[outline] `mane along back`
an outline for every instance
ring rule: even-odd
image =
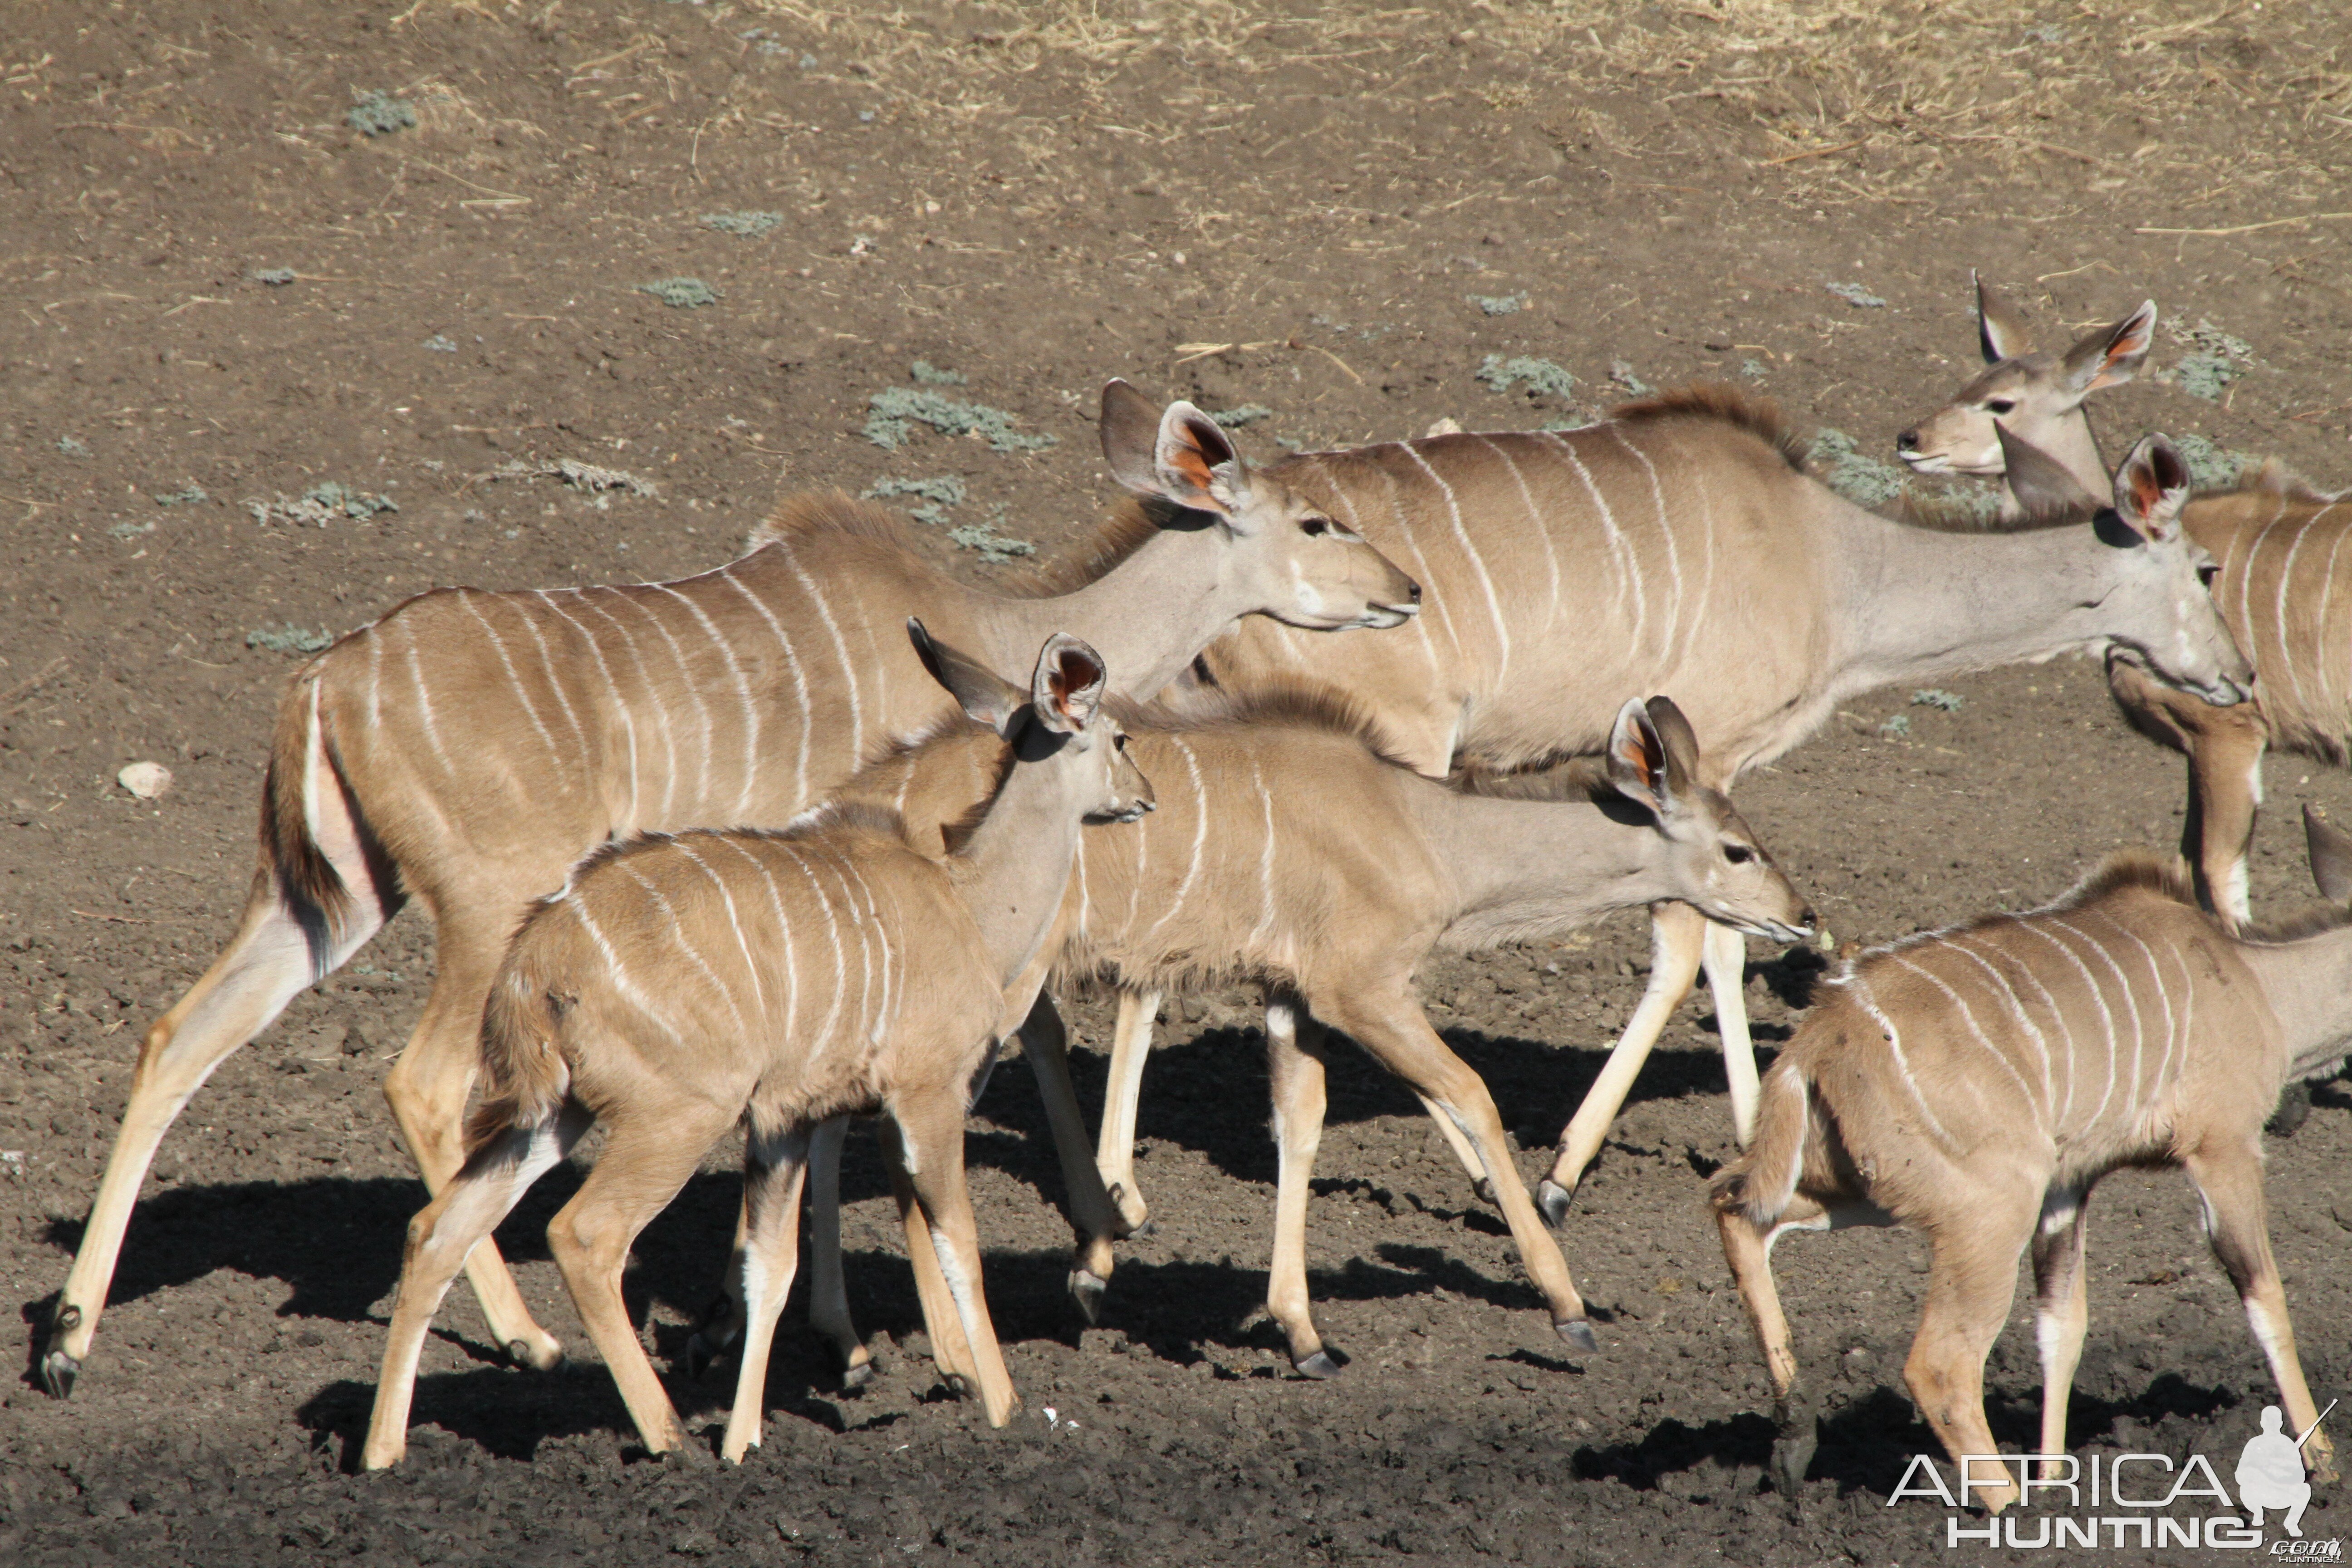
[[[1410,767],[1369,708],[1351,694],[1317,681],[1293,677],[1276,677],[1243,691],[1212,689],[1145,706],[1128,705],[1117,716],[1136,731],[1182,734],[1265,727],[1305,729],[1358,742],[1386,764]]]
[[[1035,598],[1055,597],[1072,593],[1096,583],[1130,558],[1183,510],[1155,498],[1125,497],[1088,536],[1050,561],[1013,574],[994,585],[997,591],[1014,597]]]
[[[1692,418],[1729,425],[1765,440],[1793,472],[1808,473],[1807,447],[1772,401],[1752,395],[1737,387],[1723,383],[1701,382],[1675,388],[1615,406],[1607,412],[1609,420],[1638,425],[1675,418]]]
[[[745,543],[747,554],[778,541],[829,532],[878,543],[911,554],[919,553],[917,538],[898,514],[886,508],[835,489],[803,492],[783,498],[766,519],[753,528]]]

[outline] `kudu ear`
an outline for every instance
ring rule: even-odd
[[[1104,458],[1115,479],[1124,488],[1141,494],[1160,493],[1154,460],[1160,417],[1158,409],[1145,395],[1125,380],[1115,378],[1106,383],[1102,390],[1098,435]]]
[[[2330,826],[2308,803],[2303,808],[2308,856],[2315,881],[2323,898],[2335,904],[2352,904],[2352,835]]]
[[[1668,783],[1672,793],[1679,798],[1697,784],[1701,752],[1694,731],[1684,712],[1672,699],[1662,694],[1648,698],[1643,709],[1665,748]]]
[[[1996,423],[1996,435],[2002,454],[2006,481],[2021,507],[2028,513],[2062,512],[2098,505],[2100,498],[2087,490],[2063,465],[2007,427]]]
[[[931,677],[953,696],[969,718],[1003,735],[1026,702],[1019,688],[961,653],[932,639],[918,618],[909,617],[906,625],[916,652]]]
[[[2137,442],[2116,472],[2114,488],[2114,507],[2124,522],[2151,543],[2167,542],[2179,535],[2179,515],[2189,498],[2193,485],[2187,462],[2168,437],[2154,433]]]
[[[2131,381],[2149,352],[2158,314],[2153,300],[2148,300],[2128,317],[2085,336],[2069,348],[2062,364],[2062,384],[2082,395]]]
[[[1080,733],[1092,724],[1099,710],[1107,681],[1107,670],[1099,655],[1087,642],[1064,633],[1055,633],[1044,646],[1033,679],[1032,702],[1044,727],[1059,733]]]
[[[1622,707],[1612,729],[1606,757],[1610,780],[1620,794],[1649,808],[1663,820],[1675,809],[1676,796],[1674,756],[1650,710],[1641,699],[1630,699]],[[1665,705],[1678,721],[1682,715],[1669,701]],[[1681,727],[1687,736],[1687,722]]]
[[[1986,363],[1992,364],[2033,353],[2032,336],[2015,306],[1971,270],[1976,295],[1980,352]]]
[[[1220,514],[1230,523],[1251,498],[1247,466],[1216,422],[1187,401],[1171,402],[1163,413],[1154,411],[1148,399],[1125,381],[1115,379],[1104,385],[1099,435],[1107,464],[1120,485],[1139,494],[1160,496],[1184,508]]]

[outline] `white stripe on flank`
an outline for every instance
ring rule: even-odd
[[[868,1038],[877,1045],[893,1019],[893,995],[896,989],[897,955],[889,941],[889,921],[884,918],[876,892],[852,860],[845,856],[843,863],[866,898],[866,918],[862,927],[871,931],[881,950],[882,985],[881,999],[874,1008]]]
[[[2084,1125],[2086,1129],[2098,1125],[2112,1100],[2117,1070],[2117,1041],[2113,1016],[2096,980],[2070,946],[2041,928],[2038,916],[2018,920],[2012,928],[2033,935],[2056,949],[2074,967],[2088,988],[2099,1014],[2105,1035],[2107,1049],[2107,1075],[2100,1100]]]
[[[2279,665],[2284,667],[2296,704],[2306,712],[2314,711],[2305,696],[2303,680],[2304,661],[2295,657],[2295,648],[2289,636],[2289,590],[2294,584],[2293,575],[2295,558],[2313,531],[2308,521],[2296,528],[2281,568],[2273,605]]]
[[[2016,1085],[2036,1122],[2046,1133],[2048,1126],[2042,1106],[2036,1101],[2027,1080],[1985,1033],[1973,1010],[1953,987],[1937,975],[1899,953],[1889,953],[1891,961],[1924,979],[1941,992],[1958,1011],[1971,1037],[2003,1069]]]
[[[2150,1089],[2151,1104],[2172,1080],[2175,1043],[2179,1037],[2168,987],[2158,966],[2154,953],[2137,933],[2103,909],[2093,911],[2129,940],[2147,962],[2151,981],[2165,1016],[2166,1034],[2164,1055]]]
[[[590,595],[593,591],[625,595],[618,587],[598,590],[572,590],[583,607],[595,613],[617,632],[625,645],[636,668],[640,693],[649,705],[661,734],[660,767],[663,788],[659,819],[663,823],[670,822],[677,780],[677,744],[665,705],[659,699],[638,645],[627,627]],[[632,821],[636,826],[635,776],[633,772]],[[634,714],[635,704],[625,699],[618,699],[624,712]],[[631,737],[634,749],[634,722],[632,719]]]
[[[791,809],[797,810],[809,799],[809,763],[812,742],[814,712],[804,670],[788,635],[767,604],[732,575],[732,564],[717,574],[747,600],[767,624],[782,649],[793,679],[801,718],[801,734]]]
[[[367,725],[372,733],[379,731],[382,724],[380,694],[383,633],[380,622],[367,628],[366,641],[369,651],[369,685],[367,703]]]
[[[1977,963],[2000,989],[2009,1009],[2030,1037],[2041,1062],[2044,1105],[2054,1110],[2056,1100],[2050,1053],[2046,1038],[2027,1013],[2007,979],[1994,965],[1968,946],[1957,934],[1947,938],[1945,945]],[[2046,1123],[2053,1133],[2060,1130],[2054,1113]]]
[[[1415,579],[1423,584],[1423,613],[1414,618],[1416,623],[1428,623],[1433,612],[1444,620],[1446,638],[1452,646],[1456,668],[1465,662],[1463,643],[1451,609],[1451,595],[1442,589],[1415,538],[1402,502],[1402,492],[1398,481],[1384,463],[1372,465],[1386,487],[1389,508],[1396,536],[1413,557]]]
[[[1116,934],[1120,942],[1131,942],[1139,912],[1139,904],[1148,861],[1148,850],[1156,825],[1166,820],[1156,813],[1144,817],[1133,826],[1132,841],[1136,847],[1129,904],[1124,921]]]
[[[1311,465],[1323,480],[1323,487],[1332,497],[1349,530],[1360,537],[1369,538],[1353,501],[1345,487],[1330,470],[1321,456],[1301,460]],[[1439,665],[1426,615],[1413,616],[1411,624],[1420,641],[1433,674],[1438,670]],[[1425,576],[1418,579],[1429,589]],[[1412,547],[1408,536],[1404,542],[1408,549]],[[1422,564],[1425,574],[1426,564],[1424,561]]]
[[[615,948],[588,911],[586,899],[574,891],[559,895],[559,900],[572,912],[597,948],[616,992],[667,1037],[673,1044],[683,1049],[685,1041],[665,1013],[658,1009],[627,973]]]
[[[2042,917],[2052,923],[2081,938],[2096,952],[2101,961],[2116,980],[2122,991],[2134,1031],[2134,1052],[2131,1069],[2132,1092],[2127,1113],[2136,1118],[2143,1107],[2142,1096],[2147,1087],[2144,1077],[2145,1026],[2129,981],[2105,945],[2055,914]]]
[[[1265,787],[1257,758],[1254,753],[1251,760],[1253,780],[1262,808],[1262,841],[1260,860],[1262,915],[1247,939],[1246,946],[1264,957],[1261,945],[1274,931],[1276,914],[1274,889],[1274,870],[1276,857],[1276,830],[1269,793]]]
[[[515,605],[534,644],[548,686],[554,695],[574,736],[575,744],[584,752],[587,748],[585,733],[551,657],[544,637],[533,616],[520,604]],[[537,596],[546,602],[547,595],[541,592]]]
[[[1456,493],[1421,453],[1416,443],[1399,443],[1402,448],[1440,490],[1445,501],[1452,530],[1478,580],[1489,607],[1491,621],[1497,645],[1497,662],[1493,679],[1498,685],[1508,668],[1511,646],[1507,624],[1491,576],[1464,522]]]
[[[861,965],[861,990],[855,1018],[859,1025],[869,1026],[874,1016],[874,955],[866,937],[871,922],[869,911],[862,910],[850,886],[850,875],[845,863],[846,858],[836,847],[826,845],[825,863],[838,880],[844,903],[849,910],[853,935],[856,938]]]
[[[768,1007],[760,966],[752,952],[748,937],[742,926],[738,908],[726,880],[696,852],[687,837],[673,840],[676,848],[697,866],[718,889],[729,917],[730,929],[755,989],[755,999],[764,1019]],[[695,836],[714,842],[725,837],[716,832]]]
[[[418,710],[430,748],[445,772],[454,776],[456,771],[440,736],[419,661],[415,626],[412,617],[403,623],[407,643],[406,655]]]
[[[701,732],[701,745],[695,807],[698,814],[709,811],[710,770],[715,748],[715,732],[710,712],[702,694],[702,684],[686,660],[681,644],[646,600],[635,592],[622,591],[623,600],[652,624],[670,650],[677,670],[679,682],[696,708]]]
[[[1865,982],[1858,973],[1850,973],[1842,984],[1882,1031],[1906,1086],[1936,1140],[1949,1148],[1958,1147],[1927,1104],[1914,1076],[1895,1024],[1877,1005]]]
[[[1557,551],[1550,530],[1537,503],[1520,468],[1504,446],[1485,434],[1475,437],[1508,469],[1520,494],[1528,517],[1529,530],[1543,546],[1549,570],[1549,590],[1544,626],[1549,629],[1556,620],[1561,605],[1561,580]]]
[[[1090,890],[1088,887],[1086,852],[1087,834],[1080,832],[1076,842],[1074,878],[1079,895],[1079,906],[1076,917],[1074,937],[1082,940],[1086,938],[1091,908]]]
[[[822,1058],[838,1023],[845,991],[846,967],[841,935],[841,919],[798,844],[777,842],[772,847],[789,855],[818,899],[822,911],[822,921],[832,944],[834,958],[834,984],[831,989],[831,1003],[820,1030],[811,1043],[807,1058],[812,1067]],[[785,934],[789,949],[793,934],[788,928]]]
[[[640,807],[639,760],[633,711],[621,693],[598,638],[565,611],[547,591],[539,591],[539,597],[585,641],[606,684],[612,708],[621,721],[628,753],[629,806],[620,821],[613,826],[616,836],[634,830]],[[579,598],[581,590],[567,590]]]
[[[775,541],[788,566],[817,610],[825,626],[842,666],[851,708],[852,733],[849,756],[851,768],[865,755],[863,734],[863,708],[856,668],[851,658],[845,642],[828,605],[814,579],[799,563],[789,539],[780,538]]]
[[[526,689],[501,637],[474,602],[474,591],[460,587],[452,590],[460,605],[477,620],[490,641],[518,700],[521,704],[532,726],[558,766],[559,779],[562,776],[562,756]]]
[[[788,996],[781,1034],[787,1042],[794,1038],[797,1026],[799,982],[792,933],[792,925],[769,864],[752,852],[734,835],[717,835],[714,841],[733,850],[761,874],[776,924],[777,942],[782,952]]]
[[[1619,576],[1615,599],[1621,608],[1630,592],[1633,607],[1632,622],[1627,647],[1637,652],[1641,646],[1646,613],[1646,585],[1638,558],[1638,549],[1622,533],[1605,498],[1570,442],[1559,433],[1545,433],[1572,468],[1591,500],[1603,526],[1612,558],[1617,562]]]
[[[2239,582],[2239,624],[2246,629],[2249,646],[2258,651],[2248,654],[2260,667],[2259,644],[2254,636],[2255,628],[2251,617],[2251,594],[2256,559],[2264,542],[2284,514],[2288,500],[2283,491],[2276,497],[2276,507],[2273,515],[2249,541],[2245,554],[2245,566]]]
[[[751,1026],[731,988],[726,984],[689,939],[683,922],[667,898],[625,857],[613,862],[627,874],[655,903],[666,919],[673,943],[690,961],[724,1001],[734,1020],[740,1037],[750,1037]]]
[[[721,654],[735,684],[745,728],[742,784],[734,812],[740,820],[749,813],[758,773],[761,723],[758,707],[739,658],[722,633],[700,605],[667,584],[656,584],[657,589],[686,605]]]
[[[1190,776],[1196,813],[1195,830],[1187,868],[1172,900],[1140,940],[1148,942],[1182,907],[1192,890],[1202,862],[1210,808],[1196,755],[1181,735],[1168,737],[1182,753]]]
[[[1684,592],[1677,542],[1664,503],[1659,477],[1652,460],[1625,437],[1622,423],[1612,422],[1603,426],[1620,445],[1638,461],[1645,471],[1654,499],[1660,535],[1664,541],[1674,595],[1665,630],[1662,637],[1660,658],[1669,660],[1675,656],[1676,635],[1679,631]]]

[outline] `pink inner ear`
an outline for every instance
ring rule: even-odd
[[[1165,456],[1162,461],[1179,473],[1195,489],[1205,492],[1210,487],[1212,475],[1210,466],[1202,453],[1194,447],[1186,445]]]

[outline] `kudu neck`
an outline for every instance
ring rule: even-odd
[[[2288,1079],[2298,1078],[2344,1056],[2352,1045],[2352,925],[2289,942],[2242,943],[2239,951],[2257,976],[2282,1030]]]
[[[2090,524],[2073,524],[2004,533],[1947,531],[1902,524],[1849,507],[1835,531],[1832,557],[1843,612],[1835,621],[1843,629],[1834,693],[1840,698],[1889,684],[1935,680],[2006,664],[2035,661],[2102,641],[2113,632],[2100,608],[2116,586],[2129,550],[2104,543]]]
[[[1497,799],[1465,795],[1433,782],[1418,782],[1411,793],[1433,858],[1450,887],[1448,937],[1467,943],[1584,925],[1615,910],[1675,897],[1667,869],[1666,841],[1639,808],[1612,802],[1608,806],[1581,797],[1560,801]]]
[[[1045,940],[1067,883],[1082,828],[1082,804],[1075,798],[1082,776],[1093,769],[1055,749],[1066,743],[1031,721],[1014,742],[1017,758],[980,821],[949,860],[949,875],[978,924],[992,967],[1007,986],[1026,968]]]
[[[985,619],[991,663],[1002,671],[1025,668],[1045,638],[1057,631],[1081,637],[1102,654],[1112,690],[1135,700],[1148,700],[1178,677],[1196,655],[1233,621],[1259,607],[1234,588],[1231,557],[1237,540],[1223,526],[1206,524],[1197,527],[1164,527],[1101,578],[1068,594],[1035,600],[993,600]]]

